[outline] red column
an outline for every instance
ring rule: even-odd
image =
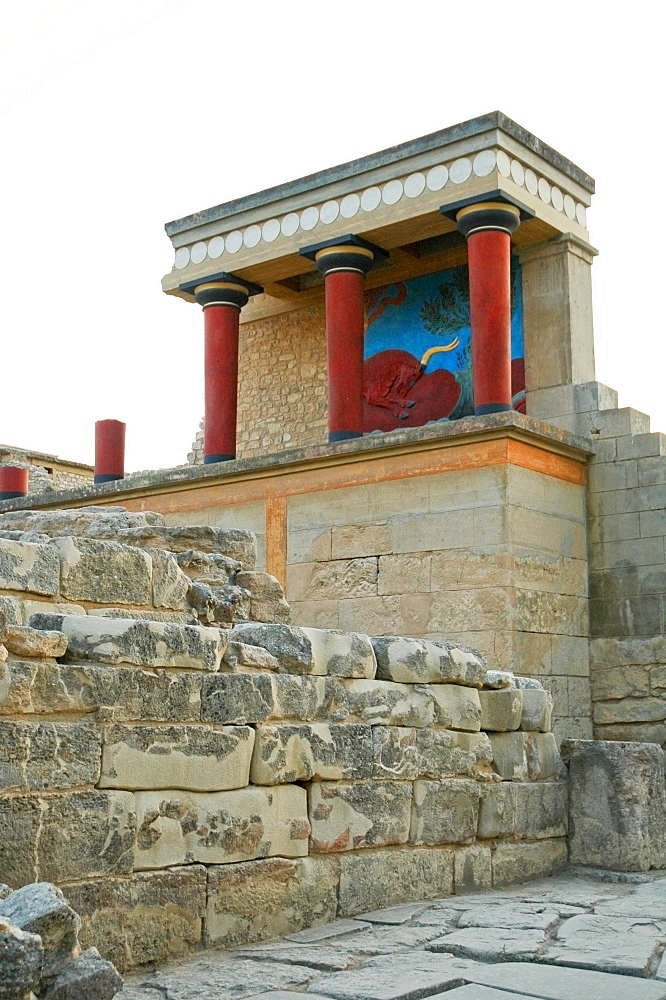
[[[124,479],[125,438],[126,423],[113,419],[107,419],[95,422],[95,451],[94,484]]]
[[[459,230],[467,238],[470,297],[473,389],[475,414],[485,414],[512,409],[511,369],[511,286],[510,269],[511,235],[520,224],[521,210],[514,204],[503,201],[486,201],[464,206],[456,210],[455,218]],[[449,210],[444,207],[439,210],[447,215]]]
[[[0,467],[0,500],[10,499],[20,497],[27,495],[29,487],[29,469],[8,465],[4,465]]]
[[[336,441],[362,435],[363,417],[363,394],[364,328],[365,315],[364,306],[364,274],[350,269],[328,272],[325,278],[325,300],[328,373],[329,441]]]
[[[486,230],[471,234],[468,238],[468,254],[472,340],[472,363],[475,412],[483,413],[512,408],[511,373],[511,293],[510,270],[510,236],[507,232]]]
[[[205,347],[205,407],[204,430],[204,460],[206,464],[235,458],[236,446],[239,328],[240,308],[231,304],[211,304],[204,308]]]

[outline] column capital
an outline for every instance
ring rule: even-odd
[[[253,283],[227,272],[219,272],[202,278],[194,279],[179,285],[180,290],[188,292],[194,296],[196,301],[204,308],[215,305],[225,305],[232,306],[240,310],[247,302],[250,297],[263,291],[261,286]]]
[[[511,235],[523,221],[534,216],[533,210],[497,189],[492,191],[440,207],[440,213],[456,222],[459,231],[467,238],[474,233],[482,231],[500,231]]]
[[[318,271],[325,276],[336,271],[354,271],[365,274],[389,256],[387,251],[360,237],[349,234],[323,242],[307,246],[299,249],[299,254],[315,262]]]

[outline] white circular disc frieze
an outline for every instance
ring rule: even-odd
[[[511,162],[509,156],[503,150],[499,150],[497,154],[497,166],[499,171],[503,176],[509,178],[511,171]]]
[[[327,225],[333,223],[337,218],[339,214],[339,206],[338,202],[334,200],[330,200],[323,204],[319,212],[320,219],[322,223]]]
[[[364,211],[369,212],[374,211],[381,203],[381,192],[379,188],[375,186],[367,189],[361,194],[361,207]]]
[[[282,219],[281,228],[283,235],[288,236],[292,236],[297,232],[299,225],[299,216],[295,213],[290,213]]]
[[[186,247],[182,247],[177,249],[175,254],[174,265],[176,269],[183,269],[190,263],[190,250]]]
[[[528,167],[525,171],[525,185],[529,193],[536,196],[538,189],[538,180],[537,176],[533,170]]]
[[[309,231],[315,228],[319,220],[319,209],[313,206],[310,206],[301,213],[300,220],[300,228],[306,231]]]
[[[243,240],[246,247],[251,248],[255,247],[261,239],[261,227],[255,224],[250,226],[245,230]]]
[[[568,194],[564,196],[564,211],[568,218],[573,220],[575,217],[576,211],[574,199]]]
[[[453,162],[449,168],[449,175],[452,182],[456,184],[462,183],[468,179],[472,172],[472,163],[466,156]]]
[[[514,182],[519,186],[523,186],[525,181],[525,173],[523,165],[518,161],[514,159],[511,163],[511,176]]]
[[[424,191],[426,183],[425,177],[422,173],[418,172],[407,177],[404,183],[404,193],[409,198],[414,198],[420,196]]]
[[[490,174],[496,165],[497,159],[496,154],[494,150],[484,150],[476,154],[473,161],[473,171],[476,176],[480,177],[484,177]]]
[[[198,242],[191,247],[190,255],[192,263],[197,264],[201,263],[205,260],[207,253],[207,246],[205,242]]]
[[[342,200],[340,206],[340,213],[343,218],[351,218],[357,214],[361,204],[359,196],[354,193],[345,196]]]
[[[275,219],[270,219],[265,222],[262,228],[262,237],[265,242],[273,242],[280,234],[281,229],[279,220]]]
[[[449,174],[446,165],[437,165],[430,169],[426,178],[426,183],[429,190],[434,192],[443,189],[447,183]]]
[[[543,202],[547,204],[550,203],[551,197],[550,184],[543,178],[539,178],[538,183],[538,192],[539,196]]]
[[[382,190],[382,199],[385,204],[390,205],[396,204],[402,196],[403,192],[403,185],[401,181],[397,179],[393,179],[385,184]]]
[[[212,259],[217,259],[223,254],[225,245],[224,237],[216,236],[209,241],[208,248],[208,256]]]
[[[586,210],[585,206],[581,203],[576,203],[576,218],[580,225],[584,228],[586,228]]]
[[[227,235],[225,241],[226,249],[228,253],[236,253],[241,248],[243,241],[243,237],[240,231],[235,230]]]
[[[553,186],[551,190],[551,201],[554,208],[558,211],[562,211],[564,202],[563,195],[560,189],[554,186]]]

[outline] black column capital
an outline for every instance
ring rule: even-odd
[[[506,232],[509,236],[517,229],[521,222],[534,216],[534,211],[498,189],[484,194],[475,196],[452,204],[441,206],[439,210],[441,214],[455,221],[458,229],[467,239],[472,233],[486,230]]]
[[[226,272],[219,272],[209,276],[188,281],[179,286],[180,290],[189,292],[203,308],[214,305],[229,305],[241,309],[247,302],[250,297],[263,291],[263,287]]]
[[[318,271],[324,275],[337,271],[354,271],[365,274],[389,256],[388,252],[372,243],[354,235],[350,234],[301,248],[299,254],[315,262]]]

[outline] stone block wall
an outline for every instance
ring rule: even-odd
[[[28,623],[3,625],[0,661],[0,880],[15,886],[37,880],[55,880],[83,919],[82,944],[93,942],[122,969],[175,957],[202,945],[218,947],[254,941],[409,899],[431,897],[507,883],[555,870],[566,862],[566,781],[550,723],[552,700],[538,683],[487,669],[482,656],[465,646],[250,621],[202,626],[175,620],[176,611],[161,611],[154,601],[156,552],[172,557],[183,573],[244,563],[242,581],[252,574],[252,538],[235,531],[167,528],[151,516],[89,509],[5,516],[18,519],[0,538],[3,608]],[[103,593],[119,585],[128,603],[100,615]],[[96,587],[78,608],[65,603],[85,587]]]
[[[594,716],[594,735],[600,739],[666,742],[666,434],[651,433],[649,417],[631,408],[617,408],[617,394],[598,382],[535,392],[528,399],[529,412],[590,438],[596,445],[589,472],[588,496],[590,607],[590,666]]]

